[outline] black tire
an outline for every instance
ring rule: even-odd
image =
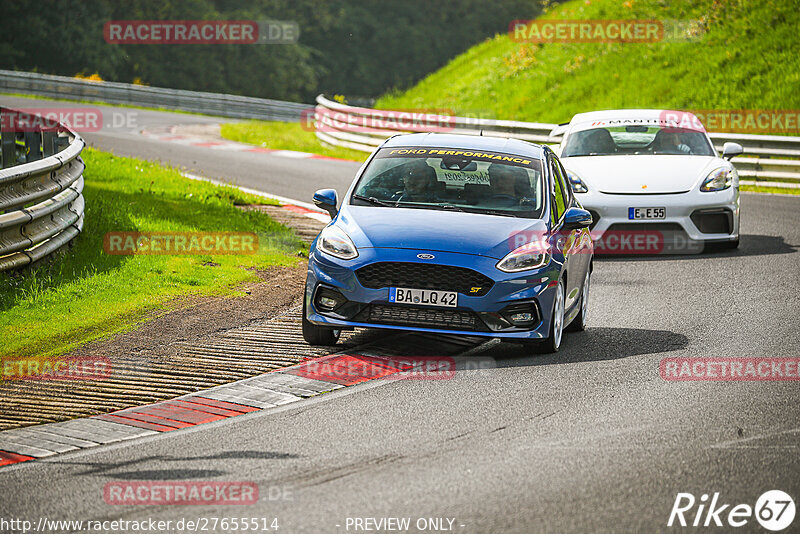
[[[336,345],[342,330],[318,326],[308,321],[306,315],[306,305],[304,296],[302,312],[302,331],[305,341],[312,346],[331,346]]]
[[[565,330],[571,332],[575,332],[584,331],[586,328],[586,322],[588,311],[588,296],[590,285],[590,273],[587,269],[587,271],[581,291],[581,299],[579,303],[580,311],[573,319],[571,323],[567,326]]]
[[[557,291],[552,310],[549,334],[548,338],[540,341],[530,342],[529,347],[530,351],[535,354],[549,354],[558,352],[560,348],[563,335],[564,305],[565,294],[563,281],[559,280],[557,287]],[[556,320],[557,307],[558,309],[560,299],[560,321]],[[562,330],[557,335],[556,329]]]

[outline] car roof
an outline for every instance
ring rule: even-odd
[[[529,142],[511,138],[457,134],[419,133],[394,136],[385,142],[381,147],[398,147],[419,146],[461,149],[482,150],[505,153],[540,159],[543,155],[543,150],[541,146]]]
[[[623,120],[644,121],[657,123],[667,121],[681,124],[690,123],[693,129],[704,131],[702,124],[692,112],[663,109],[620,109],[618,110],[608,110],[589,112],[577,114],[573,116],[569,124],[571,129],[576,126],[588,123],[615,120]]]

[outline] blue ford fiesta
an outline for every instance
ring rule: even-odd
[[[506,341],[525,343],[535,352],[558,352],[564,328],[583,331],[586,324],[593,246],[588,227],[593,220],[574,197],[561,164],[549,148],[514,139],[444,134],[414,134],[393,136],[381,145],[362,167],[339,208],[335,189],[319,190],[313,200],[333,217],[310,247],[302,324],[304,339],[312,345],[333,345],[344,328],[368,327],[496,337]]]

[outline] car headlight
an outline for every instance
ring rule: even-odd
[[[334,257],[347,260],[352,259],[358,256],[358,252],[354,244],[348,235],[342,230],[336,226],[330,225],[322,230],[317,241],[317,247],[324,252]]]
[[[496,268],[505,272],[516,272],[538,268],[546,265],[549,261],[549,254],[546,248],[539,243],[528,243],[514,250],[507,255],[496,264]]]
[[[567,176],[570,183],[572,187],[574,193],[585,193],[589,190],[579,176],[567,170]]]
[[[700,190],[705,192],[725,190],[731,186],[736,172],[734,168],[722,167],[712,171],[705,179],[700,187]]]

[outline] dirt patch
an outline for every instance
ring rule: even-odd
[[[176,342],[193,343],[211,334],[244,325],[256,320],[268,319],[288,310],[294,303],[299,305],[306,274],[306,262],[296,267],[279,267],[256,272],[262,281],[243,285],[237,288],[249,294],[239,297],[180,298],[170,303],[170,310],[153,317],[132,331],[120,334],[111,339],[88,344],[71,353],[75,355],[103,354],[112,357],[144,351],[154,351]]]
[[[157,401],[239,379],[292,363],[276,362],[267,354],[255,362],[238,358],[227,360],[224,353],[220,359],[192,355],[191,347],[204,344],[226,332],[257,323],[266,323],[300,304],[306,271],[304,262],[301,266],[275,268],[256,273],[262,281],[243,285],[239,288],[249,294],[235,297],[210,297],[177,299],[169,303],[167,311],[153,312],[147,320],[133,329],[110,338],[89,343],[71,352],[65,357],[107,358],[111,366],[111,376],[102,380],[39,381],[0,381],[0,430],[97,414]]]
[[[173,300],[163,309],[152,312],[146,320],[129,331],[85,345],[71,352],[67,357],[107,358],[111,365],[111,374],[103,379],[59,381],[0,381],[0,430],[93,415],[146,404],[226,383],[297,363],[307,358],[331,352],[326,348],[312,348],[303,342],[297,309],[301,303],[307,265],[304,261],[295,267],[278,267],[256,272],[260,281],[245,284],[237,288],[247,294],[234,297],[187,297]],[[262,207],[251,206],[245,209],[258,209],[279,217],[281,223],[297,229],[306,240],[314,236],[324,224],[276,206]],[[343,335],[343,347],[358,343],[358,335]]]
[[[171,133],[176,135],[191,136],[206,138],[213,140],[221,140],[221,124],[191,124],[187,125],[176,125],[171,128]]]

